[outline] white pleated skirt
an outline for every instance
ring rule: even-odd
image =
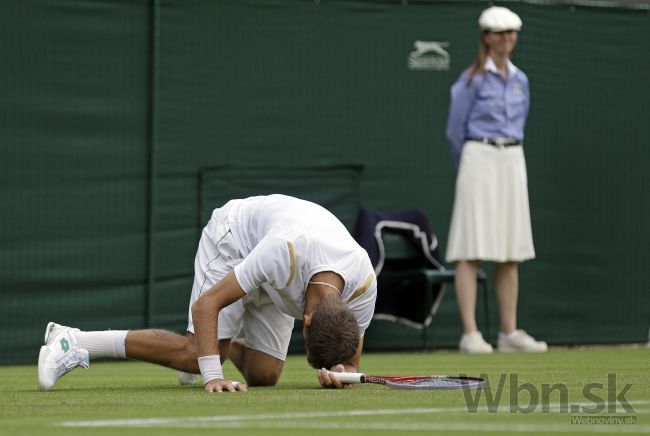
[[[519,146],[499,148],[473,141],[469,141],[464,144],[456,182],[455,198],[447,245],[446,260],[452,262],[463,260],[478,260],[500,262],[529,260],[535,257],[530,216],[526,168],[523,147]]]

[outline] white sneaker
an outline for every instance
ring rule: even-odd
[[[502,352],[546,352],[548,349],[546,342],[541,341],[537,341],[523,330],[516,330],[510,338],[499,337],[498,342],[498,350]]]
[[[178,380],[181,385],[192,385],[196,383],[196,382],[200,377],[200,375],[198,374],[187,373],[182,371],[178,371],[177,376]]]
[[[481,332],[477,331],[470,333],[462,335],[459,345],[460,352],[474,354],[489,354],[493,352],[493,347],[483,339]]]
[[[38,366],[38,377],[39,385],[41,390],[50,390],[58,379],[72,370],[79,366],[86,368],[90,367],[88,351],[79,346],[74,335],[79,330],[49,322],[45,331],[44,341],[45,345],[41,347],[39,355]]]

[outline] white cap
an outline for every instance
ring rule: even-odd
[[[519,16],[505,7],[492,6],[484,10],[479,17],[479,26],[483,31],[500,32],[511,30],[520,31],[522,26],[522,22]]]

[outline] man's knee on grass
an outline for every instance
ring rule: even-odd
[[[350,310],[342,301],[333,299],[325,299],[313,310],[310,325],[304,327],[305,344],[308,362],[316,369],[326,368],[328,369],[338,364],[346,363],[355,355],[360,338],[358,325],[356,319]]]
[[[268,368],[263,371],[248,371],[245,376],[246,383],[250,386],[272,386],[276,385],[279,380],[282,370],[283,369]]]

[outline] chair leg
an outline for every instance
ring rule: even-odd
[[[425,319],[429,316],[428,312],[431,308],[433,304],[432,291],[434,283],[432,279],[425,274],[424,276],[426,284],[426,288],[427,292],[426,297],[426,305],[425,307],[427,311],[424,315]],[[428,326],[424,325],[422,332],[422,338],[424,352],[429,350],[429,337]]]
[[[422,333],[423,349],[425,352],[429,350],[428,341],[428,327],[424,325]]]

